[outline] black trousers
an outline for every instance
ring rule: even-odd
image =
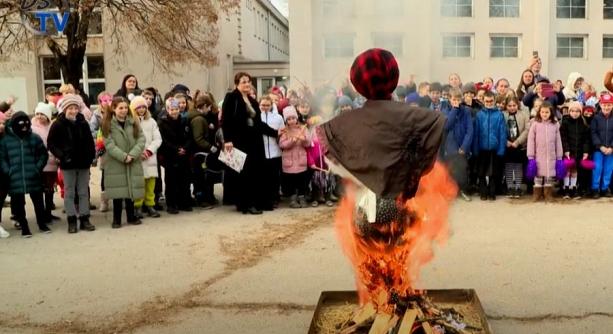
[[[305,172],[297,173],[295,174],[283,173],[283,176],[286,180],[290,196],[293,195],[303,196],[306,195],[308,186],[309,178],[309,174],[306,170]]]
[[[154,191],[155,197],[155,204],[159,203],[159,201],[160,197],[163,192],[163,182],[161,176],[162,175],[160,163],[157,167],[158,176],[156,180]],[[159,162],[159,157],[158,160]]]
[[[25,202],[25,194],[11,194],[11,209],[15,217],[15,220],[23,226],[24,224],[28,224],[26,217]],[[46,219],[44,203],[43,196],[43,192],[35,192],[29,194],[30,198],[32,201],[35,211],[36,220],[39,227],[46,226]]]
[[[265,205],[269,206],[280,201],[281,169],[282,161],[280,156],[279,158],[265,159],[263,170],[264,188],[263,195],[265,198]]]
[[[481,151],[478,156],[479,170],[479,178],[480,196],[486,196],[495,197],[497,184],[502,178],[502,161],[501,157],[497,156],[496,151],[493,150],[489,151]]]
[[[185,163],[173,165],[169,165],[165,167],[165,175],[164,179],[166,188],[165,191],[166,205],[170,208],[183,208],[189,206],[191,206],[192,200],[190,193],[190,179],[189,166]]]
[[[122,218],[123,206],[124,201],[125,203],[126,213],[128,222],[133,222],[137,220],[135,216],[134,201],[131,199],[113,199],[113,222],[121,222]]]

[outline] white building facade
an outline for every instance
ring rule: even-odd
[[[464,81],[480,81],[487,76],[509,79],[513,87],[518,84],[521,73],[528,65],[534,51],[538,52],[543,62],[542,73],[551,78],[565,81],[571,71],[578,71],[600,90],[604,73],[613,64],[613,0],[433,0],[429,1],[411,0],[290,0],[290,68],[291,76],[311,85],[330,83],[338,84],[346,80],[353,58],[368,48],[381,47],[392,51],[398,59],[402,81],[408,80],[410,74],[415,74],[415,81],[438,81],[446,83],[450,73],[458,73]],[[292,80],[292,86],[298,86],[299,82]]]

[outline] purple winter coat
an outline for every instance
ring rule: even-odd
[[[563,149],[559,127],[559,123],[553,123],[549,121],[538,122],[537,120],[533,121],[529,131],[528,140],[527,155],[529,159],[536,159],[537,167],[537,177],[556,177],[556,160],[561,160],[563,156]]]

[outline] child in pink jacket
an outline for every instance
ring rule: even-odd
[[[307,148],[311,143],[308,133],[305,127],[298,122],[298,115],[294,106],[288,106],[283,111],[283,115],[286,125],[286,131],[281,136],[279,145],[282,150],[282,168],[288,191],[291,195],[290,208],[302,208],[307,207],[306,194],[308,182],[307,163]]]
[[[557,167],[563,156],[563,149],[559,125],[555,117],[552,105],[548,102],[544,102],[540,108],[531,126],[529,131],[527,152],[528,160],[536,160],[537,171],[534,183],[533,200],[538,201],[543,196],[547,202],[553,201],[553,187],[556,182]]]
[[[329,172],[318,136],[312,136],[312,145],[307,150],[307,157],[308,165],[312,172],[311,182],[312,194],[313,196],[312,207],[316,207],[324,203],[330,207],[334,205],[333,201],[330,199],[335,185],[335,179]]]

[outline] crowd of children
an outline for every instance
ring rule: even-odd
[[[185,85],[177,85],[163,97],[153,88],[140,89],[135,75],[126,75],[117,93],[100,92],[92,112],[84,99],[71,85],[47,88],[44,102],[38,104],[32,116],[12,110],[10,101],[0,103],[0,201],[10,195],[11,218],[24,237],[33,236],[25,212],[25,195],[29,194],[35,209],[36,222],[41,233],[50,233],[49,225],[60,218],[53,214],[55,188],[60,186],[69,233],[96,230],[90,219],[91,202],[90,168],[97,165],[101,170],[101,211],[113,210],[112,228],[122,227],[124,207],[127,224],[140,225],[144,217],[158,218],[162,209],[172,215],[198,207],[210,209],[220,204],[214,193],[214,185],[223,182],[224,191],[223,202],[245,213],[258,214],[279,207],[282,196],[287,197],[289,208],[333,206],[342,190],[339,177],[330,172],[316,132],[322,121],[360,107],[365,101],[349,86],[337,90],[327,86],[314,90],[286,91],[284,87],[273,87],[269,93],[257,98],[249,74],[240,73],[235,80],[236,88],[218,105],[211,93],[198,91],[192,93]],[[557,196],[568,199],[611,197],[611,179],[613,172],[613,95],[607,91],[598,92],[577,72],[570,73],[565,88],[559,80],[553,83],[540,73],[540,60],[535,58],[521,76],[515,91],[507,79],[484,78],[481,82],[463,84],[459,74],[451,74],[444,85],[437,82],[408,83],[398,87],[394,95],[397,101],[443,113],[448,118],[439,157],[459,185],[459,196],[469,202],[475,193],[483,200],[494,200],[503,193],[514,200],[529,192],[535,201],[552,201]],[[236,148],[246,151],[248,157],[242,171],[234,171],[219,162],[219,153]],[[613,89],[613,72],[607,72],[604,82],[607,89]],[[0,237],[9,236],[0,226]]]

